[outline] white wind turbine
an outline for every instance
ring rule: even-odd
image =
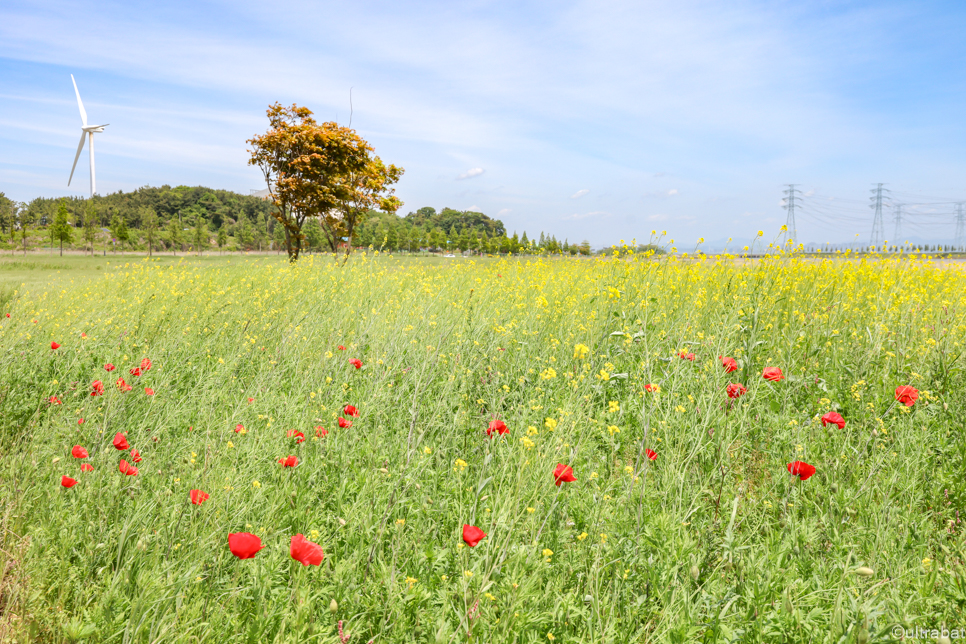
[[[103,132],[104,128],[110,124],[98,125],[88,125],[87,120],[87,116],[75,81],[73,75],[71,75],[82,121],[82,133],[68,183],[69,186],[79,158],[85,143],[85,137],[89,137],[90,169],[90,183],[91,197],[93,197],[96,191],[95,178],[95,166],[94,155],[93,134]]]

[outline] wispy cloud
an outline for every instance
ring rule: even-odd
[[[561,218],[564,220],[580,220],[590,218],[603,218],[611,216],[609,212],[601,211],[592,211],[594,212],[581,213],[577,213]]]
[[[463,180],[473,178],[482,175],[485,171],[484,169],[479,167],[475,167],[462,174],[457,177],[457,180]]]
[[[665,191],[645,192],[643,195],[644,198],[651,198],[664,199],[678,195],[678,189],[670,189]]]
[[[588,189],[581,189],[574,194],[569,198],[573,199],[577,199],[584,196],[590,192],[590,190]]]

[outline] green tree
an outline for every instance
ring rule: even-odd
[[[276,251],[280,253],[282,248],[286,245],[286,235],[284,226],[280,225],[275,225],[273,233],[273,243]]]
[[[149,256],[151,258],[153,248],[157,235],[159,224],[158,216],[153,208],[145,207],[142,211],[140,218],[148,248]]]
[[[14,215],[13,210],[14,206],[14,202],[6,197],[4,193],[0,191],[0,238],[5,233],[7,228],[9,228],[12,237],[13,231],[13,223]]]
[[[182,227],[176,218],[172,217],[168,222],[167,231],[167,235],[173,251],[173,254],[176,255],[178,248],[183,242]]]
[[[89,244],[92,256],[94,252],[94,242],[96,238],[96,233],[99,221],[96,207],[92,199],[88,199],[85,203],[83,225],[83,236],[85,241]]]
[[[320,250],[324,242],[324,234],[321,225],[317,219],[310,219],[305,226],[306,241],[309,250],[315,251]]]
[[[225,226],[223,226],[218,230],[217,239],[217,244],[220,251],[221,251],[228,241],[228,235]]]
[[[114,251],[116,253],[118,242],[120,244],[123,251],[123,245],[129,238],[129,231],[124,217],[121,216],[114,212],[109,226],[112,236],[116,241]]]
[[[210,239],[208,227],[204,217],[200,214],[196,216],[196,221],[195,226],[192,232],[192,240],[197,250],[199,256],[202,254],[203,250],[210,247]]]
[[[63,256],[63,246],[64,242],[73,243],[73,228],[69,221],[69,213],[65,199],[61,199],[53,223],[50,227],[53,239],[60,242],[60,255]]]
[[[285,239],[290,262],[297,262],[305,237],[302,229],[308,218],[319,217],[326,238],[333,252],[337,252],[343,238],[352,239],[355,229],[374,207],[392,214],[402,205],[391,187],[401,176],[404,170],[392,165],[386,165],[372,153],[374,149],[353,130],[333,122],[316,123],[309,109],[297,106],[283,107],[277,102],[267,110],[270,127],[266,134],[254,137],[247,142],[253,147],[249,164],[260,166],[276,209],[272,214],[285,227]],[[345,262],[351,251],[351,244],[345,244]]]
[[[26,256],[27,246],[27,239],[29,232],[30,225],[36,221],[36,211],[30,208],[27,203],[21,202],[18,211],[18,225],[20,230],[23,247],[23,252]]]
[[[242,249],[249,250],[254,246],[254,231],[250,223],[246,218],[241,223],[236,232],[236,236]]]

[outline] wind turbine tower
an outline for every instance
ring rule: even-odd
[[[86,112],[84,107],[75,81],[73,75],[71,75],[82,121],[82,133],[75,157],[68,183],[69,186],[79,158],[85,143],[85,138],[89,139],[90,169],[90,189],[91,197],[93,197],[96,191],[95,174],[95,166],[93,134],[103,132],[105,127],[110,124],[98,125],[88,125]]]

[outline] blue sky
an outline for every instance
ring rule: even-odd
[[[91,122],[111,125],[95,137],[98,190],[100,194],[147,185],[204,185],[243,192],[264,187],[259,170],[248,166],[245,140],[266,129],[265,108],[272,102],[306,105],[321,119],[348,123],[352,91],[352,124],[384,160],[407,169],[396,193],[405,203],[400,214],[425,206],[481,210],[515,230],[607,244],[665,229],[684,248],[698,239],[747,238],[761,228],[773,234],[786,218],[781,203],[783,183],[799,183],[806,204],[798,219],[800,240],[840,242],[870,233],[872,212],[866,205],[873,182],[886,182],[895,202],[966,201],[966,39],[966,2],[694,2],[364,2],[344,3],[252,2],[5,2],[0,9],[0,190],[19,201],[41,196],[86,195],[89,189],[86,151],[70,187],[66,186],[81,124],[69,76],[74,73]],[[950,205],[914,206],[903,235],[952,237]]]

